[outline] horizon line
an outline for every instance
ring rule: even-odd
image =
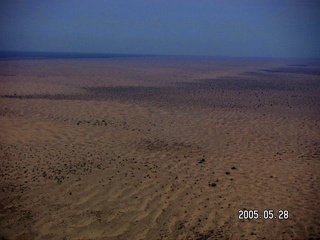
[[[133,53],[125,53],[87,52],[80,52],[58,51],[36,51],[14,50],[0,50],[0,59],[14,60],[31,59],[67,59],[72,59],[79,58],[77,59],[94,58],[111,58],[148,57],[162,57],[193,58],[206,58],[229,59],[263,59],[286,60],[320,60],[320,57],[281,57],[259,56],[245,56],[211,55],[194,55],[170,54],[149,54],[145,53],[141,54]]]

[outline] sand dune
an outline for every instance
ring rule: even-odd
[[[310,239],[320,238],[320,186],[319,178],[320,164],[320,106],[319,64],[315,62],[307,63],[264,60],[254,61],[195,59],[131,59],[87,60],[32,60],[0,62],[0,150],[1,168],[0,222],[1,236],[5,239]],[[278,218],[280,209],[289,211],[289,216],[287,220],[274,219],[238,220],[240,209],[259,210],[261,216],[264,210],[273,209]]]

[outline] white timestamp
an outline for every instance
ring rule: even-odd
[[[241,220],[256,220],[260,219],[271,220],[279,219],[280,220],[284,220],[289,219],[289,212],[290,211],[281,209],[277,211],[275,211],[272,209],[268,209],[260,211],[256,209],[252,210],[244,209],[242,209],[238,211],[238,219]]]

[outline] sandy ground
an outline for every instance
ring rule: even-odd
[[[0,61],[0,68],[0,188],[0,236],[4,239],[320,239],[320,62],[298,61],[294,62],[257,59],[226,59],[124,58],[120,59],[36,60]],[[239,220],[239,210],[259,210],[259,219]],[[263,219],[263,211],[273,209],[276,219]],[[281,210],[288,210],[288,219],[279,219]]]

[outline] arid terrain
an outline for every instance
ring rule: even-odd
[[[42,59],[0,60],[0,237],[6,239],[232,239],[320,239],[320,62],[311,60],[235,59],[152,57],[131,57],[103,59]],[[262,218],[249,220],[239,220],[239,210],[257,210]],[[275,219],[263,219],[264,210],[274,210]],[[288,210],[288,219],[279,219],[279,210]]]

